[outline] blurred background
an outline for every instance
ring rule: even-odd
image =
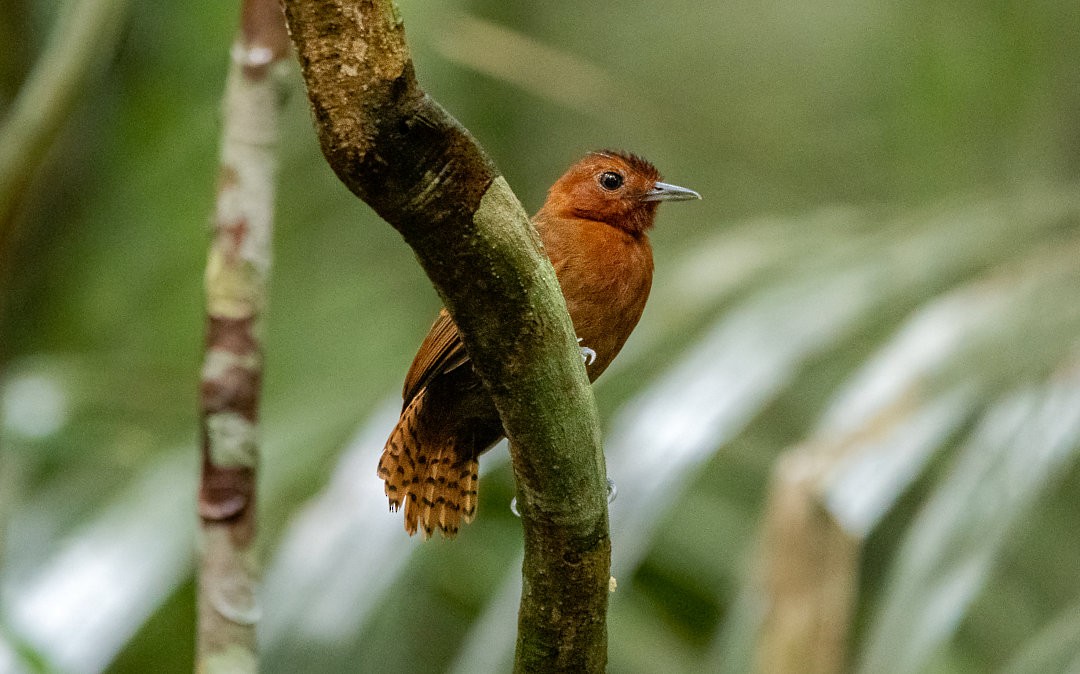
[[[701,191],[704,201],[662,208],[653,237],[657,269],[651,305],[619,360],[597,385],[610,476],[619,486],[611,517],[617,590],[610,597],[611,672],[1080,672],[1080,237],[1080,5],[1071,0],[918,2],[556,2],[399,0],[420,80],[487,148],[531,213],[566,166],[590,148],[621,148],[645,155],[673,182]],[[0,365],[0,672],[185,672],[193,663],[197,386],[204,326],[202,283],[217,169],[220,105],[237,3],[136,3],[125,0],[5,0],[0,6],[0,113],[10,122],[15,96],[60,26],[93,28],[83,81],[56,115],[57,134],[1,178]],[[410,540],[387,508],[374,467],[399,405],[401,380],[438,307],[437,297],[400,237],[338,183],[319,153],[298,71],[286,107],[267,347],[259,517],[265,574],[260,635],[265,672],[344,671],[497,672],[509,670],[520,581],[520,525],[508,507],[514,489],[504,446],[484,457],[479,518],[453,542]],[[0,143],[20,138],[8,123]]]

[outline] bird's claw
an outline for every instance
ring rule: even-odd
[[[597,356],[596,352],[589,347],[581,346],[580,349],[583,362],[586,366],[590,365],[596,360]],[[580,344],[583,338],[578,338],[577,341]]]
[[[607,503],[610,504],[614,501],[618,494],[618,490],[615,482],[610,478],[606,478]],[[511,501],[509,506],[511,511],[515,516],[520,518],[520,513],[517,506],[517,499],[516,495]]]

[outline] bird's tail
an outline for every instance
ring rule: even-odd
[[[392,512],[404,507],[404,527],[411,536],[419,529],[426,540],[438,528],[444,537],[451,538],[458,532],[462,520],[470,523],[476,514],[478,461],[474,458],[464,460],[455,448],[453,437],[437,442],[425,436],[422,441],[417,432],[417,417],[426,391],[420,391],[403,412],[385,446],[379,463],[378,474],[384,481],[384,489]]]

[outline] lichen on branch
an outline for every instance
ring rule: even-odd
[[[198,583],[198,629],[196,670],[205,673],[257,672],[255,627],[259,614],[256,596],[259,568],[254,542],[256,526],[255,499],[259,451],[258,424],[263,369],[262,320],[268,300],[274,192],[285,76],[281,61],[289,52],[282,12],[276,0],[243,0],[240,32],[234,44],[224,99],[220,173],[210,249],[205,274],[207,328],[205,352],[200,384],[202,460],[198,505],[201,526]]]

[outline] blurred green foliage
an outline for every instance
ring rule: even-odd
[[[663,208],[655,234],[656,296],[623,357],[597,389],[604,419],[662,379],[718,325],[777,290],[848,280],[852,311],[832,335],[792,356],[786,375],[684,475],[655,514],[644,558],[620,581],[611,603],[612,672],[709,671],[738,661],[724,634],[739,634],[737,598],[749,591],[770,470],[777,455],[814,437],[830,402],[926,307],[957,291],[1006,297],[913,393],[915,409],[941,392],[972,385],[965,412],[865,542],[851,653],[853,668],[874,636],[911,533],[989,409],[1017,389],[1075,380],[1080,298],[1080,213],[1075,196],[1080,159],[1080,4],[1064,0],[931,3],[836,2],[618,3],[455,1],[435,4],[401,1],[420,81],[483,143],[531,212],[566,165],[588,149],[616,146],[650,157],[671,180],[702,192],[700,205]],[[4,607],[15,606],[36,574],[160,462],[195,453],[197,385],[203,326],[201,283],[217,164],[219,104],[237,8],[227,3],[135,3],[115,58],[100,68],[24,198],[0,338],[5,419],[0,427]],[[324,491],[350,438],[396,391],[439,302],[401,238],[339,184],[320,156],[298,74],[285,112],[267,353],[260,530],[267,561],[309,500]],[[1078,516],[1077,436],[1066,434],[1064,457],[1033,486],[1029,504],[994,516],[1009,531],[969,603],[956,603],[957,621],[911,670],[932,672],[1059,671],[1080,665],[1080,643],[1075,637],[1080,546],[1070,532]],[[293,635],[268,644],[267,671],[354,671],[393,661],[403,672],[448,670],[495,602],[501,580],[513,572],[520,531],[507,507],[513,481],[505,463],[485,476],[480,519],[454,543],[410,541],[408,557],[357,631],[325,641]],[[146,598],[148,615],[124,622],[111,671],[190,671],[194,589],[186,572]],[[64,4],[50,0],[6,0],[0,7],[0,113],[6,111]],[[0,632],[27,671],[57,667],[58,644],[38,642],[5,607]],[[178,471],[175,486],[194,505],[194,477]],[[363,579],[368,568],[344,565],[325,572]],[[354,517],[388,517],[381,509]]]

